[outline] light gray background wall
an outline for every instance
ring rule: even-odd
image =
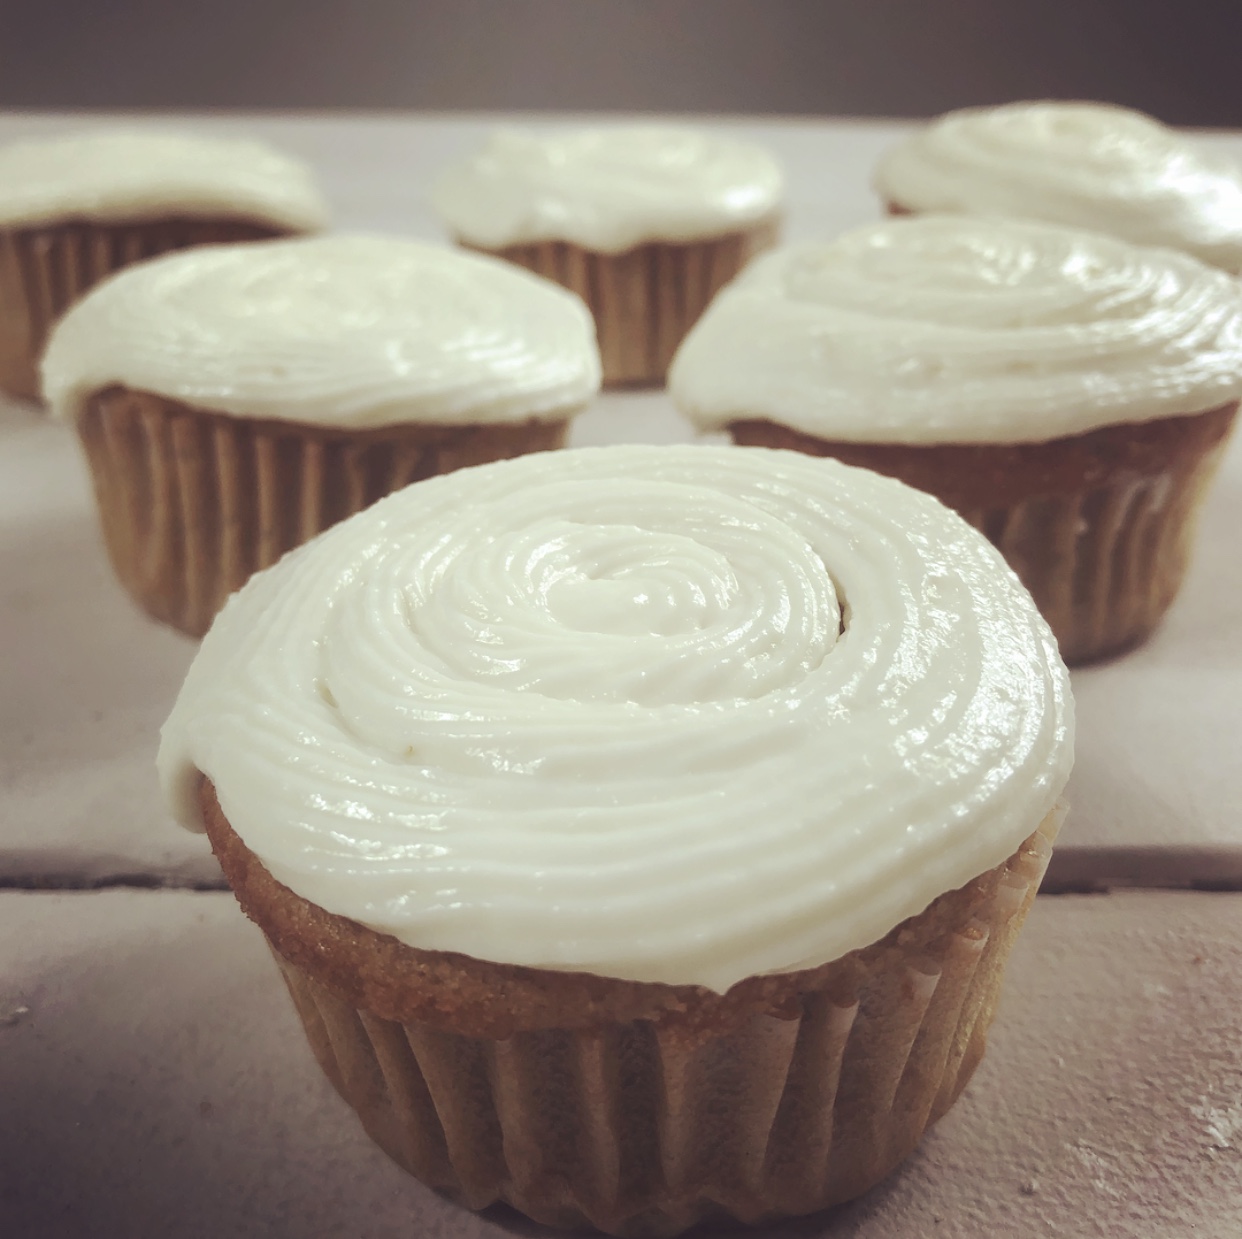
[[[1138,106],[1174,123],[1242,126],[1242,0],[649,0],[213,0],[0,0],[0,107],[349,107],[669,110],[923,116],[964,104],[1043,96],[1103,98]]]

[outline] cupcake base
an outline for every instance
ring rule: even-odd
[[[375,1141],[411,1174],[476,1210],[501,1200],[548,1226],[596,1228],[620,1236],[670,1236],[709,1218],[754,1223],[815,1211],[857,1196],[888,1174],[957,1098],[983,1054],[1007,955],[1038,887],[1064,810],[1058,807],[1006,862],[932,904],[871,946],[815,969],[745,980],[726,993],[489,963],[459,955],[418,950],[310,904],[276,881],[231,829],[206,779],[200,795],[209,838],[240,903],[268,938],[318,1062]]]
[[[163,253],[205,244],[265,240],[288,234],[286,229],[245,220],[176,218],[162,221],[115,223],[68,221],[44,227],[0,229],[0,390],[13,396],[34,401],[40,399],[39,361],[52,326],[70,305],[107,276],[120,269]]]
[[[1154,631],[1179,590],[1191,551],[1198,511],[1215,472],[1237,410],[1237,403],[1193,415],[1107,427],[1042,443],[920,445],[829,441],[763,420],[737,421],[729,427],[735,442],[828,456],[890,476],[936,496],[986,535],[1001,552],[1027,588],[1058,639],[1064,660],[1073,666],[1116,655],[1141,643]]]
[[[151,616],[192,636],[202,636],[227,597],[257,571],[325,529],[411,482],[463,467],[561,446],[567,420],[460,426],[400,424],[362,431],[232,417],[197,409],[151,394],[114,386],[92,395],[78,418],[77,429],[89,463],[107,551],[115,573],[136,602]]]
[[[605,386],[662,384],[676,349],[719,290],[744,268],[756,254],[776,243],[779,222],[770,220],[743,231],[685,243],[649,243],[615,254],[595,252],[569,242],[549,241],[478,251],[517,264],[568,288],[585,301],[595,320]]]

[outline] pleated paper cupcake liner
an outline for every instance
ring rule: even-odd
[[[1056,635],[1063,658],[1069,665],[1080,665],[1118,655],[1142,643],[1154,632],[1178,593],[1190,558],[1198,512],[1221,453],[1219,448],[1189,470],[1172,470],[1155,477],[1122,479],[1079,495],[1031,499],[1008,508],[965,511],[961,514],[995,544],[1029,590]]]
[[[116,575],[135,601],[151,616],[192,636],[202,636],[227,597],[256,571],[277,561],[284,553],[391,492],[417,480],[471,465],[561,446],[567,426],[566,420],[490,425],[442,426],[405,424],[357,432],[292,423],[237,418],[196,409],[147,393],[111,387],[90,398],[77,423],[90,468],[107,551]]]
[[[586,302],[595,320],[605,386],[662,384],[677,348],[718,291],[758,253],[774,244],[779,226],[768,221],[752,229],[683,244],[651,242],[616,254],[598,253],[567,242],[552,241],[513,246],[485,252],[528,269],[573,291]]]
[[[1157,627],[1179,591],[1192,550],[1198,514],[1220,460],[1238,406],[1232,405],[1202,413],[1145,423],[1107,427],[1082,435],[1035,444],[906,445],[828,442],[762,421],[737,422],[730,428],[736,443],[788,448],[833,457],[892,476],[939,497],[983,533],[999,549],[1028,590],[1056,636],[1063,659],[1074,666],[1117,655],[1145,641]]]
[[[1037,890],[1064,812],[1060,805],[1020,850],[993,873],[987,895],[956,908],[951,921],[920,937],[918,927],[943,914],[942,899],[885,938],[882,950],[845,957],[842,968],[794,974],[807,988],[793,989],[782,1007],[687,1031],[683,1023],[655,1018],[568,1028],[539,1028],[496,1039],[462,1035],[423,1023],[388,1020],[351,1002],[272,946],[317,1061],[376,1142],[410,1173],[475,1210],[502,1201],[547,1226],[596,1228],[620,1236],[670,1236],[707,1219],[753,1223],[820,1210],[860,1195],[890,1172],[957,1098],[982,1057],[1007,956]]]
[[[49,226],[0,230],[0,389],[22,399],[37,400],[41,396],[38,364],[51,328],[70,305],[107,276],[120,269],[163,253],[204,244],[259,240],[284,235],[286,230],[244,220],[172,219],[161,221],[122,223],[67,222]]]

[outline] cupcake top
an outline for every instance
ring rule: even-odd
[[[205,639],[163,732],[158,767],[173,810],[184,825],[199,827],[198,773],[211,779],[230,825],[277,879],[310,901],[414,945],[498,962],[724,989],[745,977],[815,966],[880,938],[902,920],[1010,856],[1054,806],[1072,765],[1072,700],[1056,643],[1025,590],[984,538],[934,499],[883,476],[795,453],[683,444],[560,451],[462,470],[399,491],[292,553],[233,595]]]
[[[327,206],[307,167],[259,142],[150,131],[103,130],[16,143],[0,148],[0,226],[17,227],[76,220],[135,222],[172,217],[237,218],[268,223],[296,231],[316,231],[327,223]]]
[[[366,427],[409,421],[452,424],[559,418],[584,404],[600,387],[600,367],[592,320],[582,301],[554,284],[500,261],[397,238],[333,236],[191,249],[128,268],[94,288],[55,327],[42,363],[44,394],[54,413],[73,418],[91,393],[115,383],[226,414],[336,426]]]
[[[498,129],[479,153],[445,171],[434,187],[432,203],[459,240],[489,249],[549,240],[567,241],[598,252],[614,253],[651,241],[692,241],[741,230],[773,216],[782,202],[783,176],[774,158],[758,147],[694,130],[659,126],[641,126],[537,133],[519,129]]]
[[[1037,102],[950,112],[886,154],[875,174],[875,188],[889,203],[916,211],[1011,215],[1105,232],[1137,244],[1174,247],[1231,272],[1242,270],[1242,168],[1200,150],[1177,133],[1144,114],[1116,106],[1088,103]]]
[[[1197,413],[1235,400],[1242,392],[1242,288],[1235,279],[1174,251],[1135,247],[1107,236],[1012,220],[955,216],[919,216],[869,225],[828,242],[785,248],[758,260],[720,294],[684,342],[670,369],[669,386],[677,405],[700,427],[713,429],[737,420],[766,419],[824,439],[859,442],[944,443],[1044,441],[1110,424]]]

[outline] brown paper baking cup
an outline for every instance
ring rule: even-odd
[[[862,444],[823,440],[762,420],[735,422],[730,428],[736,443],[784,448],[831,457],[897,478],[939,498],[987,536],[1026,585],[1057,638],[1064,661],[1074,666],[1118,654],[1141,643],[1154,631],[1179,590],[1191,552],[1198,513],[1220,459],[1237,410],[1237,403],[1193,415],[1105,427],[1081,435],[1028,444]]]
[[[90,468],[107,551],[116,575],[138,604],[152,616],[192,636],[202,636],[227,597],[257,571],[330,526],[413,481],[472,465],[561,446],[567,420],[460,426],[399,425],[354,432],[295,423],[237,418],[193,408],[150,394],[113,386],[91,396],[76,423]]]
[[[586,302],[595,320],[605,386],[662,384],[675,351],[717,292],[758,253],[774,244],[780,227],[776,221],[767,221],[750,229],[684,244],[649,243],[615,254],[595,252],[567,242],[550,241],[482,251],[528,269],[573,291]]]
[[[934,903],[872,946],[810,971],[746,980],[722,996],[694,987],[627,982],[504,965],[412,948],[309,904],[275,881],[232,832],[206,782],[202,798],[210,839],[240,903],[268,938],[318,1062],[378,1145],[416,1177],[476,1209],[503,1201],[543,1224],[564,1227],[592,1226],[618,1236],[669,1236],[711,1218],[751,1224],[815,1211],[860,1195],[891,1171],[956,1099],[981,1060],[1008,953],[1039,885],[1064,811],[1060,805],[1008,861]]]
[[[0,229],[0,390],[23,399],[40,399],[38,364],[51,328],[64,311],[84,293],[114,271],[163,253],[204,244],[261,240],[288,234],[287,230],[245,220],[171,219],[162,221],[109,224],[86,221],[65,222],[43,227]]]

